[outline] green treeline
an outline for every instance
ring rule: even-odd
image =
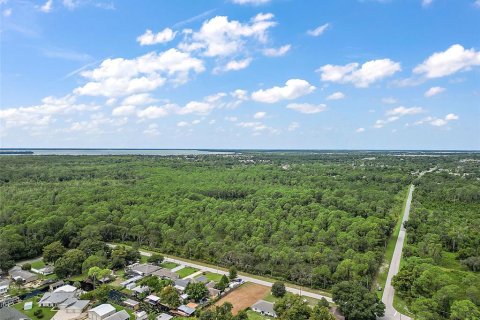
[[[40,255],[44,246],[58,240],[67,248],[75,248],[85,239],[136,243],[157,248],[162,252],[227,266],[234,265],[244,271],[271,276],[318,288],[327,289],[337,282],[354,279],[370,287],[381,262],[385,246],[399,213],[397,209],[403,199],[397,195],[402,194],[412,178],[402,169],[363,159],[364,155],[346,155],[270,155],[167,157],[68,157],[62,156],[34,157],[29,156],[0,158],[1,203],[0,222],[1,253],[17,260]]]
[[[406,300],[417,319],[480,319],[480,251],[480,170],[479,161],[464,163],[455,161],[449,166],[443,166],[433,173],[427,174],[416,182],[417,186],[414,193],[412,210],[409,221],[404,224],[407,230],[407,244],[404,250],[405,265],[394,279],[393,283],[398,293]]]

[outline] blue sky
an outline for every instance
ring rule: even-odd
[[[214,148],[386,149],[480,149],[480,0],[358,0],[319,1],[267,0],[137,1],[93,0],[0,0],[1,20],[1,46],[0,147]]]

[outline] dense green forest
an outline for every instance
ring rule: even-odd
[[[398,292],[409,304],[417,319],[480,319],[480,267],[480,161],[476,158],[442,165],[432,172],[415,181],[416,186],[410,220],[405,223],[407,231],[407,245],[404,252],[405,263],[399,274],[395,277],[393,283]]]
[[[426,155],[413,157],[409,154],[376,152],[288,153],[279,152],[167,157],[145,156],[0,156],[0,260],[4,269],[14,261],[41,255],[47,245],[54,257],[58,250],[70,249],[68,259],[62,260],[66,271],[70,260],[88,264],[96,259],[95,252],[85,251],[97,241],[122,242],[155,248],[162,252],[229,267],[234,265],[240,270],[290,281],[315,288],[330,290],[334,284],[352,280],[371,288],[383,258],[385,247],[401,212],[407,188],[414,180],[418,187],[414,194],[412,218],[408,225],[407,261],[401,273],[430,271],[436,275],[442,269],[464,293],[459,301],[468,300],[478,305],[477,275],[478,267],[478,203],[479,195],[478,154]],[[399,282],[400,276],[396,280],[398,290],[412,305],[422,298],[431,299],[437,288],[423,288],[429,295],[419,292],[413,284]],[[418,178],[419,172],[435,167],[454,170],[459,176],[443,171]],[[119,252],[114,255],[125,260],[129,252]]]

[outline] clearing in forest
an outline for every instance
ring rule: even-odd
[[[251,306],[261,299],[270,291],[269,287],[253,283],[247,282],[215,303],[215,306],[219,306],[226,302],[230,302],[233,306],[232,314],[235,315],[240,311],[245,309]]]

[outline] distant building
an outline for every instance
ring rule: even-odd
[[[9,280],[3,280],[5,281],[0,281],[0,295],[7,293],[9,288],[10,282]]]
[[[116,311],[116,310],[112,305],[108,304],[102,304],[98,306],[89,310],[88,313],[88,319],[91,320],[103,320],[117,312]]]
[[[72,292],[46,292],[42,297],[38,303],[41,307],[57,307],[61,304],[67,301],[67,300],[75,298],[75,294]]]
[[[48,265],[44,267],[39,269],[32,268],[31,271],[46,276],[54,273],[54,267],[49,265]]]
[[[126,299],[128,300],[124,300],[122,304],[125,306],[134,310],[138,310],[140,306],[140,302],[136,301],[132,299]]]
[[[50,284],[49,289],[51,291],[52,291],[64,285],[65,284],[63,280],[60,280],[60,281]]]
[[[274,304],[273,303],[262,300],[260,300],[251,307],[252,310],[263,315],[265,315],[273,317],[277,317],[277,316],[273,308],[274,306]]]
[[[189,284],[191,280],[189,279],[178,279],[174,281],[174,285],[176,289],[182,292],[186,289],[187,285]]]
[[[141,276],[148,276],[155,272],[156,271],[161,269],[161,268],[155,265],[151,264],[139,264],[137,263],[130,266],[129,267],[130,271],[137,274]]]
[[[145,298],[145,301],[153,305],[155,305],[159,303],[160,302],[160,298],[158,296],[152,295],[150,295]]]
[[[192,316],[195,312],[196,310],[192,308],[185,305],[182,305],[177,308],[178,313],[183,316],[188,316],[186,317]]]
[[[124,310],[121,310],[103,319],[106,320],[128,320],[130,319],[130,315]]]
[[[173,316],[169,315],[165,313],[161,313],[163,314],[158,315],[156,319],[157,320],[169,320],[173,319]]]
[[[138,320],[147,320],[148,318],[148,314],[144,311],[140,311],[133,314],[135,315],[135,319]]]
[[[38,276],[31,272],[30,271],[22,270],[20,266],[16,266],[9,270],[9,274],[11,278],[15,281],[21,281],[19,282],[29,283],[37,280]]]
[[[175,280],[179,279],[179,275],[174,272],[171,271],[171,270],[164,268],[162,268],[152,273],[152,275],[156,276],[159,278],[164,279],[168,279]]]

